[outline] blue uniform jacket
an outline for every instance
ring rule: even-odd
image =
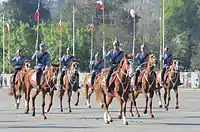
[[[73,60],[75,60],[75,57],[72,55],[64,55],[60,60],[60,62],[64,63],[64,67],[67,68],[69,68],[70,65]]]
[[[20,70],[23,66],[25,60],[27,60],[27,57],[23,56],[16,56],[11,60],[10,61],[11,63],[16,62],[15,66],[15,70],[16,69],[20,68]]]
[[[111,60],[111,65],[114,65],[112,64],[117,65],[118,65],[123,57],[124,57],[124,52],[119,50],[115,51],[116,50],[111,50],[107,53],[106,58],[107,60]],[[121,52],[121,54],[118,53]],[[116,56],[118,57],[115,57]]]
[[[149,53],[142,52],[138,53],[135,57],[135,60],[134,61],[138,63],[140,65],[147,61],[148,54]]]
[[[172,60],[173,58],[171,54],[170,55],[166,55],[166,54],[162,56],[162,60],[164,60],[164,67],[167,66],[171,66],[172,64]]]
[[[46,52],[42,52],[39,51],[35,52],[36,53],[32,56],[32,60],[34,60],[37,56],[38,64],[36,67],[38,69],[42,70],[42,67],[45,66],[50,67],[50,57],[48,53]]]
[[[92,72],[101,72],[101,71],[104,67],[104,62],[102,61],[98,61],[94,60],[93,62],[92,60]]]

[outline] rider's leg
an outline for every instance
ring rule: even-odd
[[[60,87],[62,90],[63,86],[63,78],[65,74],[65,71],[63,69],[60,76]]]
[[[137,84],[138,82],[138,78],[140,74],[140,69],[138,69],[137,68],[136,73],[134,84],[134,90],[138,91],[136,90],[138,90]]]
[[[41,89],[40,88],[40,83],[42,72],[42,70],[41,69],[37,69],[36,77],[37,76],[36,78],[38,79],[36,79],[37,83],[37,90]]]
[[[108,86],[109,88],[109,84],[110,78],[113,72],[116,67],[117,66],[112,66],[109,71],[108,78],[107,76],[106,83],[106,88],[109,92],[108,88],[109,90]]]
[[[164,76],[166,71],[166,67],[164,67],[161,74],[161,84],[162,86],[165,82],[164,81]]]
[[[14,88],[16,77],[17,74],[20,69],[15,69],[13,78],[12,83],[12,88]]]
[[[79,83],[79,73],[77,71],[77,83],[76,81],[78,88],[80,88]]]
[[[93,86],[96,73],[95,75],[96,72],[92,72],[91,82],[92,88]]]

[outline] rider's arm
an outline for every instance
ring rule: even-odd
[[[14,59],[8,60],[11,62],[15,62],[16,61],[16,57],[12,58]]]
[[[106,59],[109,60],[111,57],[111,51],[109,51],[106,55]]]
[[[38,53],[38,51],[36,51],[33,55],[31,59],[32,60],[34,60],[36,57]]]

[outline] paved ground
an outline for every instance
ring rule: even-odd
[[[136,132],[169,132],[200,132],[200,91],[184,90],[180,90],[180,109],[175,111],[174,106],[174,96],[173,96],[169,111],[166,111],[157,107],[158,103],[156,98],[154,98],[154,111],[155,119],[150,119],[148,115],[144,115],[141,113],[141,118],[131,117],[127,114],[129,125],[127,126],[123,125],[121,120],[117,119],[117,115],[119,107],[118,103],[115,99],[111,107],[111,114],[114,120],[113,124],[104,124],[103,118],[103,111],[95,100],[95,96],[93,96],[92,107],[91,109],[86,108],[84,101],[83,93],[80,99],[80,104],[77,108],[74,105],[75,100],[73,100],[72,107],[72,113],[69,114],[67,111],[67,101],[65,96],[64,112],[60,114],[58,98],[57,94],[55,94],[54,103],[52,110],[47,116],[48,120],[42,120],[41,116],[41,112],[40,105],[41,104],[40,95],[38,97],[36,102],[37,106],[36,113],[36,117],[32,117],[32,114],[24,115],[24,96],[19,110],[15,110],[13,97],[8,97],[8,91],[5,87],[4,89],[0,89],[0,132],[9,132],[13,131],[18,132],[34,132],[38,131],[47,132],[52,132],[57,131],[62,132],[67,131],[100,132],[104,131],[115,132],[129,131]],[[144,100],[143,96],[139,96],[138,102],[139,110],[143,112]]]

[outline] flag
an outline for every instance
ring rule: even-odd
[[[134,9],[131,9],[130,11],[130,15],[134,18],[136,14]]]
[[[90,30],[93,30],[94,28],[94,24],[90,24]]]
[[[8,23],[6,23],[6,31],[9,31],[10,29],[10,27]]]
[[[94,3],[96,3],[96,7],[103,10],[103,4],[102,0],[99,0]]]
[[[40,15],[39,8],[37,8],[36,13],[35,11],[34,18],[35,20],[39,20]]]
[[[61,19],[58,24],[58,28],[61,28],[62,26],[62,24]]]

